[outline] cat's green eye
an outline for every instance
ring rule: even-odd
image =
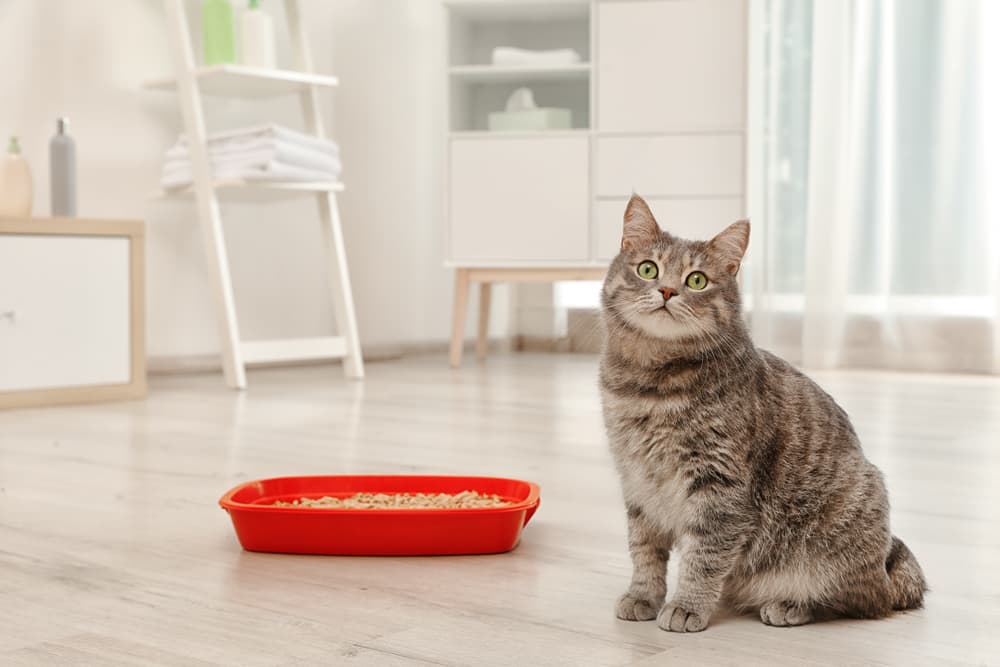
[[[696,290],[702,290],[707,286],[708,280],[704,273],[698,271],[694,271],[686,278],[686,283],[689,288]]]
[[[636,270],[638,275],[645,280],[654,280],[658,275],[658,268],[655,262],[648,260],[642,262],[638,265]]]

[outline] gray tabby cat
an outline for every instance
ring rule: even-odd
[[[661,231],[645,201],[634,195],[626,208],[621,252],[611,265],[602,292],[602,309],[608,335],[601,363],[600,380],[606,429],[623,488],[634,571],[630,586],[616,606],[619,619],[656,620],[665,631],[703,631],[721,598],[742,610],[758,610],[763,623],[776,626],[799,625],[830,614],[871,618],[921,606],[926,585],[920,566],[908,548],[890,532],[887,494],[880,471],[866,459],[846,413],[818,386],[786,362],[754,346],[743,321],[736,275],[749,240],[749,222],[739,220],[708,242],[683,240]],[[666,603],[665,569],[672,548],[680,555],[678,589]]]

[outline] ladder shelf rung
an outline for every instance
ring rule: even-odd
[[[338,85],[338,77],[297,71],[265,69],[235,65],[215,65],[194,69],[199,90],[206,95],[249,98],[269,97],[294,94],[303,92],[311,86],[333,87]],[[177,86],[176,78],[166,77],[147,81],[143,86],[149,89],[158,90],[172,90]]]
[[[344,358],[347,354],[347,347],[345,339],[339,336],[325,337],[247,341],[241,344],[240,348],[245,364]]]
[[[233,179],[215,181],[211,184],[220,199],[228,201],[263,202],[293,198],[330,192],[340,192],[344,190],[344,183],[332,181],[328,182],[258,181]],[[189,185],[184,187],[154,192],[151,196],[156,199],[190,199],[194,197],[194,187]]]

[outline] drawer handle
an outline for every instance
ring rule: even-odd
[[[6,311],[0,311],[0,320],[6,320],[12,325],[16,323],[16,311],[12,310]]]

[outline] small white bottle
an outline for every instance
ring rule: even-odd
[[[31,173],[27,162],[21,155],[21,150],[16,136],[11,136],[7,154],[0,164],[0,217],[30,217],[33,201],[33,183]]]
[[[51,138],[49,146],[50,168],[50,186],[51,214],[56,217],[75,217],[77,209],[76,174],[76,150],[74,141],[67,131],[68,123],[68,118],[58,118],[57,123],[57,133]]]
[[[275,42],[275,33],[273,19],[261,10],[259,0],[249,0],[248,8],[242,11],[240,15],[239,51],[240,63],[252,67],[266,69],[276,69]]]

